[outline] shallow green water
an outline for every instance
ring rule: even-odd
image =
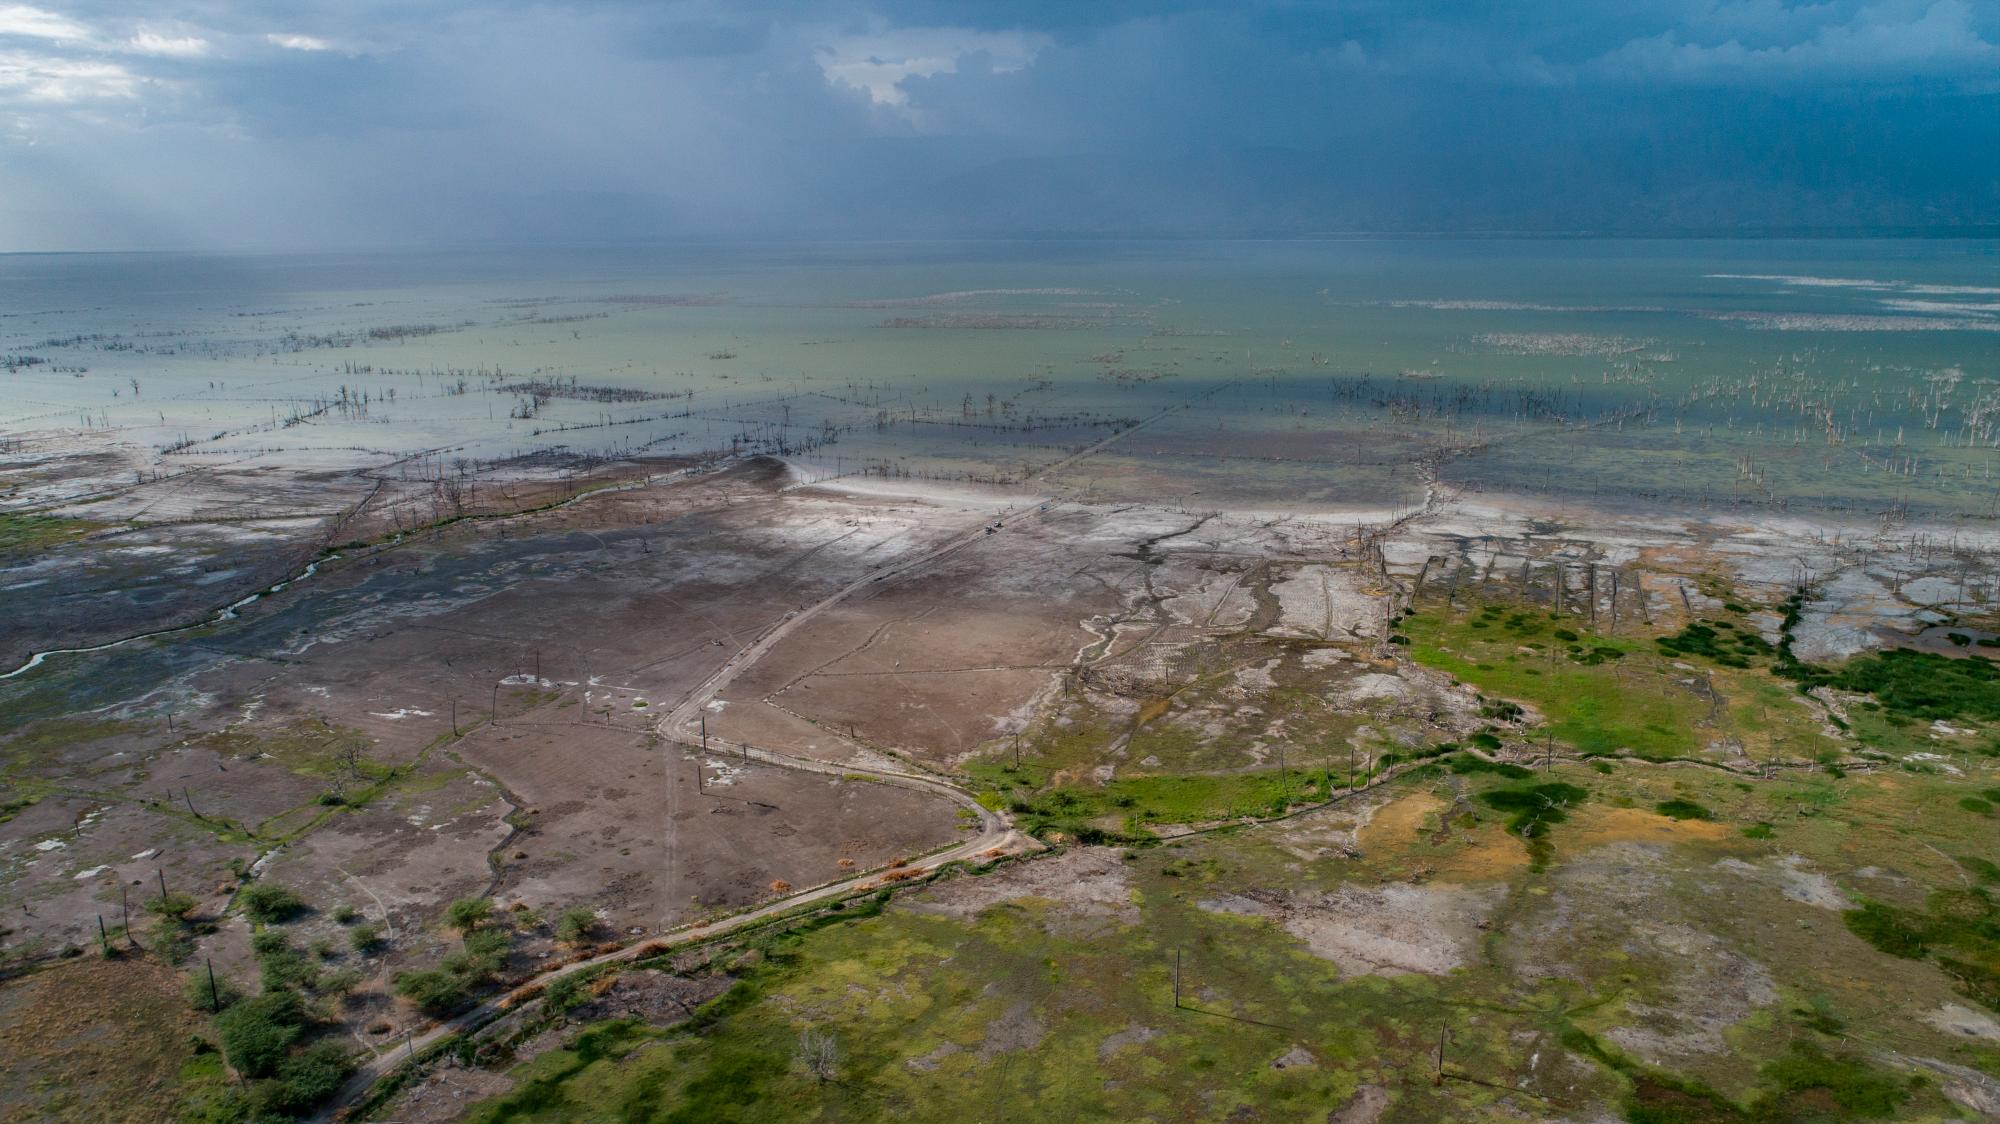
[[[1477,487],[1638,501],[1992,513],[2000,395],[2000,247],[1991,242],[1487,242],[1112,242],[721,246],[326,256],[61,255],[0,257],[0,433],[91,427],[170,454],[168,463],[357,465],[422,451],[486,461],[556,447],[593,455],[767,448],[822,474],[872,471],[1018,480],[1141,418],[1153,422],[1085,461],[1035,482],[1099,495],[1308,506],[1415,502],[1418,458],[1445,450],[1444,477]]]

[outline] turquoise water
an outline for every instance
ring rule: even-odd
[[[325,256],[47,255],[0,257],[0,433],[85,429],[178,464],[355,467],[420,452],[470,465],[553,448],[593,456],[769,449],[819,474],[885,473],[1033,483],[1108,498],[1182,498],[1288,506],[1411,503],[1420,493],[1418,462],[1467,487],[1652,502],[1993,514],[2000,400],[2000,247],[1991,242],[1396,242],[943,243],[709,246]],[[1046,471],[1073,451],[1149,417],[1150,424],[1063,471]]]

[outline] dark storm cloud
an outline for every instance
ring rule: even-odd
[[[926,236],[1037,233],[1305,233],[1329,231],[1760,232],[1808,229],[1972,230],[2000,223],[2000,0],[1827,0],[1637,0],[1633,3],[1235,2],[849,0],[813,5],[756,0],[656,3],[84,2],[0,3],[0,247],[350,245],[465,240],[704,235]]]

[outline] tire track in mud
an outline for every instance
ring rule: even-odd
[[[824,672],[826,668],[864,652],[883,638],[896,625],[921,620],[935,612],[937,607],[933,605],[917,613],[891,619],[878,626],[861,643],[822,662],[803,672],[765,695],[762,701],[767,702],[799,685],[808,679],[818,675],[845,674],[893,674],[899,672],[891,671],[835,673]]]

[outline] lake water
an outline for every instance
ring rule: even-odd
[[[348,468],[421,453],[437,464],[485,462],[549,450],[593,456],[770,449],[823,476],[865,472],[1013,482],[1093,497],[1281,507],[1410,504],[1421,498],[1420,462],[1454,485],[1607,501],[1992,515],[2000,489],[2000,244],[1988,241],[1670,242],[1075,242],[717,245],[323,256],[35,255],[0,256],[0,434],[87,428],[157,452],[163,464]],[[1070,453],[1147,418],[1146,426],[1067,466]]]

